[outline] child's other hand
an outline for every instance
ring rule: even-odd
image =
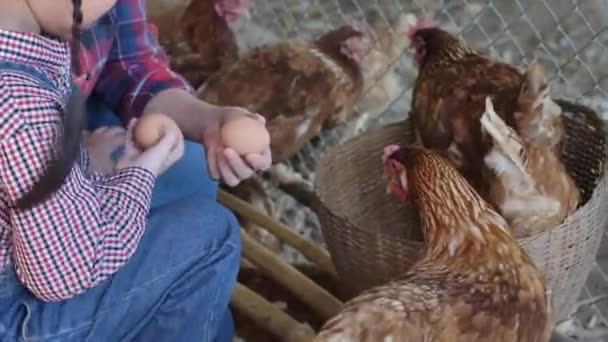
[[[135,145],[132,138],[132,134],[134,126],[137,120],[133,119],[129,124],[127,132],[125,150],[123,154],[116,163],[116,171],[130,167],[140,167],[148,170],[156,176],[160,175],[164,172],[183,156],[184,152],[184,139],[180,129],[170,129],[166,131],[164,135],[157,144],[144,151],[139,150]]]
[[[111,174],[114,170],[115,164],[115,160],[112,159],[112,153],[125,144],[126,136],[126,131],[123,127],[117,126],[109,126],[99,128],[91,132],[89,131],[83,131],[84,136],[83,136],[85,145],[89,158],[89,170],[96,172],[100,172],[104,174]]]

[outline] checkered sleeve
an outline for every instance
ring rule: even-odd
[[[39,298],[46,301],[55,301],[70,298],[97,284],[107,278],[123,266],[134,252],[145,228],[154,179],[153,174],[146,170],[135,167],[124,169],[109,178],[90,180],[78,165],[73,168],[61,188],[46,201],[29,210],[12,209],[16,200],[28,191],[39,179],[45,166],[50,160],[52,145],[59,120],[50,120],[36,125],[23,124],[7,137],[3,134],[0,146],[0,183],[8,203],[11,229],[12,258],[19,280]],[[2,117],[6,118],[23,116],[10,98],[0,94]]]
[[[174,88],[181,88],[192,93],[193,89],[187,81],[169,68],[167,56],[158,41],[155,27],[146,18],[144,0],[119,0],[116,5],[117,25],[117,35],[105,66],[95,87],[94,92],[101,95],[107,104],[122,118],[123,122],[128,122],[130,118],[139,116],[150,99],[163,90]]]

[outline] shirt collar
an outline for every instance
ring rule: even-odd
[[[69,44],[60,40],[33,33],[4,30],[0,30],[0,60],[5,60],[37,66],[48,72],[56,74],[63,74],[70,63],[70,51]]]

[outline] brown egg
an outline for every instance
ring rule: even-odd
[[[137,122],[133,131],[133,138],[136,145],[139,149],[145,150],[156,144],[162,137],[167,128],[172,127],[177,127],[176,123],[173,119],[166,115],[161,113],[152,113],[142,116]]]
[[[240,118],[231,120],[224,124],[221,130],[221,136],[224,145],[233,149],[241,155],[244,155],[254,153],[260,153],[270,145],[270,136],[264,124],[253,118],[249,117],[242,117]]]

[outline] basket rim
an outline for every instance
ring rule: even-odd
[[[516,239],[522,241],[530,241],[535,239],[571,224],[573,220],[581,219],[581,212],[587,211],[589,206],[593,204],[593,199],[599,196],[599,191],[606,191],[601,188],[608,184],[608,148],[604,145],[604,161],[601,170],[601,174],[598,178],[592,193],[588,200],[584,205],[580,206],[560,224],[548,230],[540,232],[530,236]],[[423,246],[424,242],[412,240],[392,235],[381,231],[371,232],[361,228],[350,220],[346,214],[341,214],[337,213],[328,205],[328,201],[320,194],[319,189],[320,178],[317,176],[314,183],[314,192],[324,213],[338,219],[348,226],[349,230],[354,230],[363,235],[372,236],[379,236],[385,239],[395,240],[404,242],[410,245]],[[350,138],[338,145],[333,147],[321,156],[317,165],[316,176],[320,169],[326,167],[328,160],[340,150],[358,141],[366,138],[370,135],[401,126],[405,125],[410,118],[386,124],[379,127],[375,127],[359,135]],[[325,229],[325,225],[322,225],[322,229]]]

